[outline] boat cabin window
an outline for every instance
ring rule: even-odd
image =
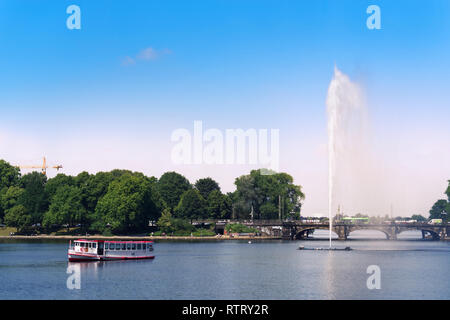
[[[127,243],[127,250],[131,250],[131,244],[129,243]]]
[[[142,244],[138,243],[137,246],[137,250],[141,250],[142,248]]]
[[[93,248],[96,248],[96,243],[93,243]]]
[[[126,244],[124,243],[122,243],[122,250],[126,250]]]
[[[109,249],[109,243],[105,243],[105,249]]]
[[[145,243],[143,243],[142,246],[143,246],[143,250],[147,250],[146,249],[147,244]]]
[[[136,244],[134,243],[132,243],[132,250],[136,250]]]
[[[121,244],[119,243],[117,243],[115,244],[116,250],[120,250],[121,248]]]

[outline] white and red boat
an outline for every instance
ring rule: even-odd
[[[80,240],[70,241],[68,252],[68,258],[70,262],[81,261],[97,261],[120,260],[154,259],[153,248],[153,241],[122,241],[92,240],[78,239]]]

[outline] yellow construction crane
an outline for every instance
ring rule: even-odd
[[[23,165],[15,166],[21,169],[41,169],[43,174],[46,175],[46,170],[49,168],[53,168],[58,170],[62,168],[63,168],[62,165],[51,166],[47,166],[46,159],[47,158],[43,157],[43,161],[42,165],[38,166],[39,165],[33,166],[35,165]]]

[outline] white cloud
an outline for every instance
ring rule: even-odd
[[[122,65],[126,66],[133,65],[135,64],[135,60],[132,58],[128,56],[126,56],[122,61]]]
[[[143,50],[141,50],[137,56],[138,59],[143,60],[153,60],[157,58],[158,56],[158,54],[156,50],[150,47]]]
[[[155,60],[165,55],[171,54],[172,52],[171,50],[167,49],[158,50],[151,47],[149,47],[139,51],[139,52],[134,58],[129,56],[127,56],[123,59],[122,64],[122,65],[127,66],[134,65],[138,61],[150,61]]]

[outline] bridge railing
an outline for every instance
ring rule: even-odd
[[[225,224],[236,223],[252,225],[281,225],[287,223],[302,224],[311,225],[324,224],[328,224],[328,222],[307,222],[303,220],[281,219],[283,220],[275,219],[252,219],[254,220],[248,219],[194,219],[191,224]]]
[[[213,219],[193,219],[191,224],[225,224],[236,223],[254,225],[279,225],[287,223],[291,223],[297,225],[328,225],[328,221],[310,221],[300,220],[284,219],[282,220],[276,219]],[[437,227],[446,226],[446,223],[439,224],[421,223],[398,223],[393,222],[373,223],[354,223],[346,221],[341,221],[333,221],[333,225],[356,225],[377,226],[384,227],[388,226],[415,227]]]

